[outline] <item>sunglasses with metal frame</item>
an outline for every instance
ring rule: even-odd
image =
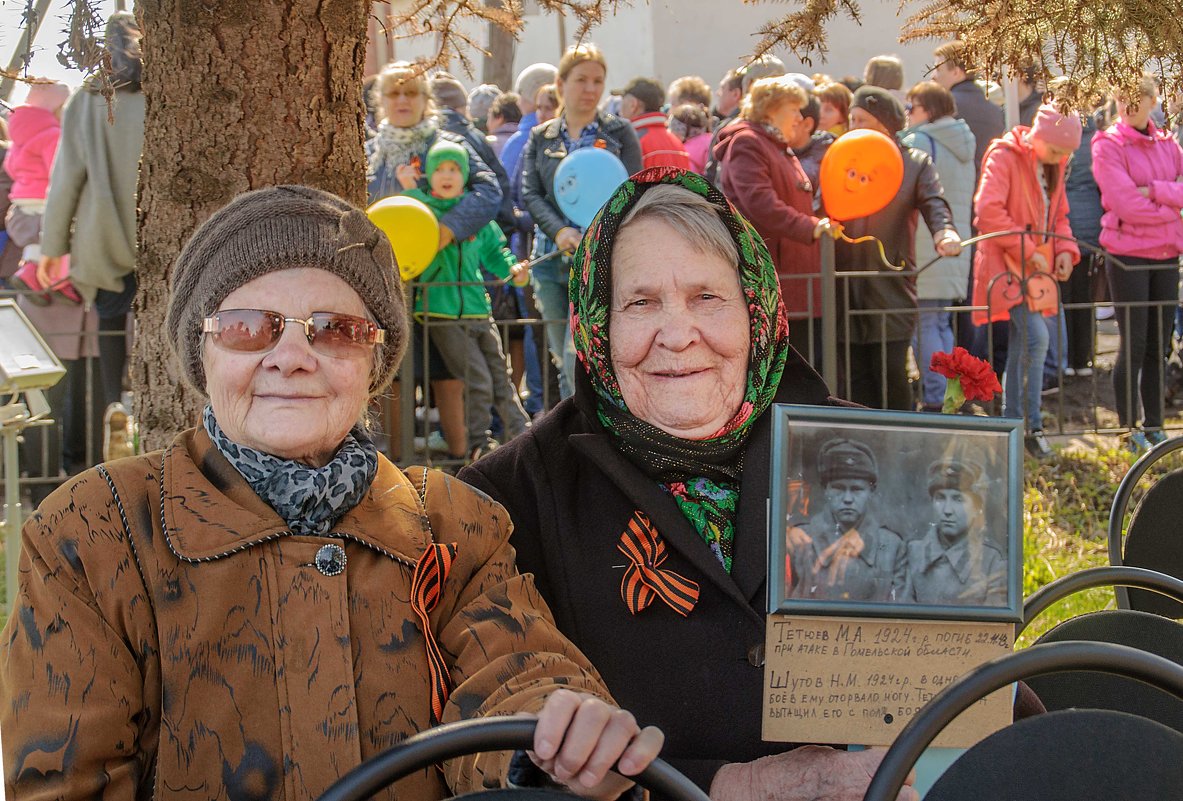
[[[315,350],[328,356],[343,357],[355,355],[359,349],[385,342],[386,331],[365,318],[334,312],[315,312],[307,319],[286,317],[276,311],[253,309],[231,309],[219,311],[203,319],[202,330],[219,346],[230,351],[254,353],[264,353],[273,349],[278,342],[288,321],[301,325],[311,347]]]

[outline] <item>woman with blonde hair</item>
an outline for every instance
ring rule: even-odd
[[[538,264],[530,273],[537,303],[546,323],[548,343],[553,355],[561,362],[560,393],[564,398],[573,394],[574,350],[568,325],[569,305],[567,288],[570,271],[570,256],[583,238],[580,227],[567,218],[556,202],[555,174],[564,157],[575,150],[590,147],[606,149],[620,158],[629,174],[641,170],[641,150],[636,134],[628,121],[600,111],[599,106],[605,87],[607,64],[602,51],[592,43],[569,47],[560,61],[555,86],[561,101],[557,117],[532,130],[522,157],[523,173],[523,198],[536,226],[533,254],[537,258],[560,250],[565,254]]]
[[[803,123],[802,108],[809,102],[805,90],[787,76],[756,80],[742,103],[738,121],[721,130],[713,153],[719,164],[719,184],[724,193],[751,222],[764,240],[780,279],[782,298],[790,320],[790,343],[803,354],[821,359],[820,315],[819,250],[814,241],[828,228],[828,222],[812,215],[813,186],[788,144]]]

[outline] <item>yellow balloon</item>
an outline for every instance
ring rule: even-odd
[[[437,253],[439,242],[439,224],[433,212],[422,202],[406,196],[391,196],[378,201],[369,207],[366,212],[370,220],[385,233],[392,246],[402,281],[407,282],[415,278],[427,268]]]

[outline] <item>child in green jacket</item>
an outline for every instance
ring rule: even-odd
[[[491,221],[468,240],[452,243],[440,250],[427,268],[413,281],[415,318],[424,323],[429,339],[453,377],[464,380],[467,397],[466,418],[469,451],[481,448],[488,442],[493,408],[497,408],[507,440],[522,432],[530,421],[511,382],[510,373],[491,314],[491,301],[483,282],[480,266],[504,280],[512,277],[520,283],[529,270],[525,262],[516,262],[499,227]],[[440,139],[427,153],[425,169],[431,192],[410,187],[403,194],[421,201],[440,217],[464,197],[469,167],[467,152],[460,144]]]

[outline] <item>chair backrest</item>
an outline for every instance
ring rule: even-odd
[[[1138,483],[1149,469],[1168,455],[1183,448],[1183,438],[1169,438],[1154,446],[1131,467],[1117,487],[1108,525],[1108,546],[1111,566],[1128,565],[1146,567],[1183,579],[1183,554],[1179,554],[1179,544],[1183,542],[1183,516],[1175,511],[1171,498],[1178,498],[1183,490],[1183,470],[1172,471],[1154,484],[1145,494],[1126,528],[1125,521],[1130,502]],[[1183,605],[1137,590],[1128,591],[1123,587],[1117,587],[1115,592],[1119,609],[1136,608],[1174,618],[1183,617]],[[1138,599],[1137,607],[1133,605],[1134,597]]]
[[[1178,578],[1146,568],[1120,565],[1089,568],[1066,575],[1041,587],[1024,600],[1022,623],[1016,632],[1016,637],[1040,614],[1058,601],[1076,592],[1096,587],[1115,586],[1119,591],[1126,587],[1136,587],[1162,594],[1183,602],[1183,579]]]
[[[1027,683],[1049,711],[1077,708],[1115,710],[1140,716],[1183,732],[1183,702],[1169,694],[1136,680],[1109,674],[1085,671],[1048,674],[1028,679]],[[1062,622],[1039,638],[1037,644],[1082,640],[1115,643],[1141,649],[1183,665],[1183,625],[1153,614],[1131,610],[1107,610],[1082,615]]]
[[[1066,710],[1025,720],[988,737],[961,757],[949,770],[953,771],[963,759],[977,760],[973,752],[1000,738],[1017,738],[1017,743],[1007,748],[1012,757],[966,762],[971,785],[952,795],[935,796],[935,784],[927,799],[1035,799],[1050,801],[1098,797],[1119,800],[1175,797],[1183,783],[1183,735],[1171,728],[1147,720],[1108,710]],[[1016,680],[1067,670],[1099,671],[1136,678],[1183,700],[1183,666],[1132,647],[1105,643],[1075,641],[1036,645],[980,665],[933,697],[905,727],[884,756],[865,794],[864,801],[889,801],[896,798],[911,767],[943,728],[978,700]],[[1003,788],[976,795],[975,785],[1001,781]],[[1060,778],[1051,788],[1041,775],[1054,767]],[[1077,733],[1060,738],[1060,727]],[[1145,785],[1130,778],[1139,775],[1147,777]],[[1077,775],[1086,778],[1083,783],[1074,783]],[[1121,778],[1115,787],[1112,777]]]
[[[1028,799],[1043,801],[1079,801],[1083,799],[1105,799],[1109,801],[1142,801],[1172,797],[1183,784],[1183,734],[1142,717],[1108,710],[1069,710],[1027,718],[986,738],[963,755],[941,776],[925,796],[925,801],[990,801]]]
[[[1183,579],[1183,468],[1179,468],[1170,472],[1151,487],[1138,505],[1127,529],[1122,558],[1125,565],[1145,567]],[[1129,608],[1145,611],[1175,619],[1183,617],[1183,604],[1158,594],[1137,589],[1128,589]]]

